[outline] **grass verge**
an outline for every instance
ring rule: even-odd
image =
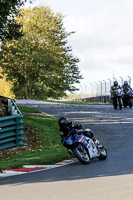
[[[18,107],[22,113],[39,113],[41,112],[31,107],[27,107],[22,105],[19,105]]]
[[[9,151],[9,154],[2,158],[0,158],[0,172],[4,169],[19,168],[23,166],[24,165],[38,165],[53,164],[72,157],[62,145],[60,136],[58,132],[59,132],[58,122],[57,119],[50,118],[46,118],[29,116],[25,115],[23,119],[24,123],[28,125],[31,125],[35,129],[39,136],[35,139],[38,140],[39,146],[38,145],[35,147],[27,150],[17,151],[17,148],[14,155],[11,154],[13,153]],[[19,105],[20,110],[26,112],[25,110],[26,110],[30,109],[26,107],[21,109]],[[35,109],[32,109],[32,112],[35,113]]]

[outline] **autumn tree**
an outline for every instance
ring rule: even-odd
[[[73,56],[71,47],[67,46],[67,38],[73,33],[67,33],[63,25],[63,16],[57,12],[56,14],[52,13],[49,7],[45,7],[37,7],[22,10],[22,16],[17,19],[17,23],[23,23],[23,31],[24,35],[18,40],[4,40],[2,46],[2,51],[0,55],[1,64],[0,65],[3,69],[3,73],[7,75],[8,80],[13,81],[13,91],[18,98],[33,98],[38,99],[54,98],[56,99],[65,95],[67,90],[68,91],[72,92],[76,90],[73,83],[79,83],[79,81],[82,77],[79,70],[77,64],[79,61],[79,59]]]
[[[0,96],[8,97],[9,98],[13,98],[14,100],[15,97],[12,91],[12,83],[7,81],[6,78],[5,74],[3,77],[2,73],[2,69],[0,67]]]

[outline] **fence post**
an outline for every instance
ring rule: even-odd
[[[102,83],[103,82],[99,81],[101,85],[101,97],[102,95]]]
[[[106,95],[106,81],[104,79],[103,81],[105,84],[105,97]]]
[[[129,80],[129,85],[131,85],[131,78],[132,77],[128,76]]]
[[[22,140],[23,138],[22,137],[23,133],[22,129],[23,129],[22,123],[23,124],[22,118],[23,117],[19,116],[17,117],[16,118],[16,146],[24,145],[23,144]]]

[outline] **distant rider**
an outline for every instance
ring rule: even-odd
[[[116,91],[119,89],[121,89],[120,84],[119,86],[117,81],[114,81],[114,83],[111,87],[111,91],[110,89],[111,95],[111,100],[113,104],[115,110],[116,108],[117,110],[117,100]]]
[[[121,89],[120,84],[119,86],[117,81],[114,81],[114,83],[111,87],[110,93],[111,91],[111,97],[115,96],[114,95],[114,91],[118,89]]]
[[[125,94],[128,89],[132,90],[132,89],[126,80],[125,82],[124,80],[124,84],[122,86],[123,91]]]
[[[122,86],[123,94],[124,92],[123,99],[123,104],[125,108],[128,106],[131,108],[132,108],[132,102],[131,98],[133,98],[133,91],[131,87],[130,86],[127,81],[124,81],[124,84]]]
[[[110,89],[111,94],[111,98],[114,98],[116,96],[114,94],[115,90],[120,89],[121,89],[120,84],[119,86],[117,81],[114,81],[114,83],[111,87],[111,91]]]

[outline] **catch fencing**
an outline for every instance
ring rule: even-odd
[[[112,86],[114,81],[116,80],[119,82],[117,83],[121,86],[122,86],[125,80],[127,80],[130,86],[131,84],[131,78],[129,77],[126,79],[123,79],[121,76],[121,78],[117,80],[116,78],[113,79],[115,80],[110,80],[109,78],[106,82],[105,80],[97,82],[86,84],[80,85],[80,89],[79,93],[81,98],[86,98],[102,96],[108,96],[110,95],[110,91],[111,87]]]

